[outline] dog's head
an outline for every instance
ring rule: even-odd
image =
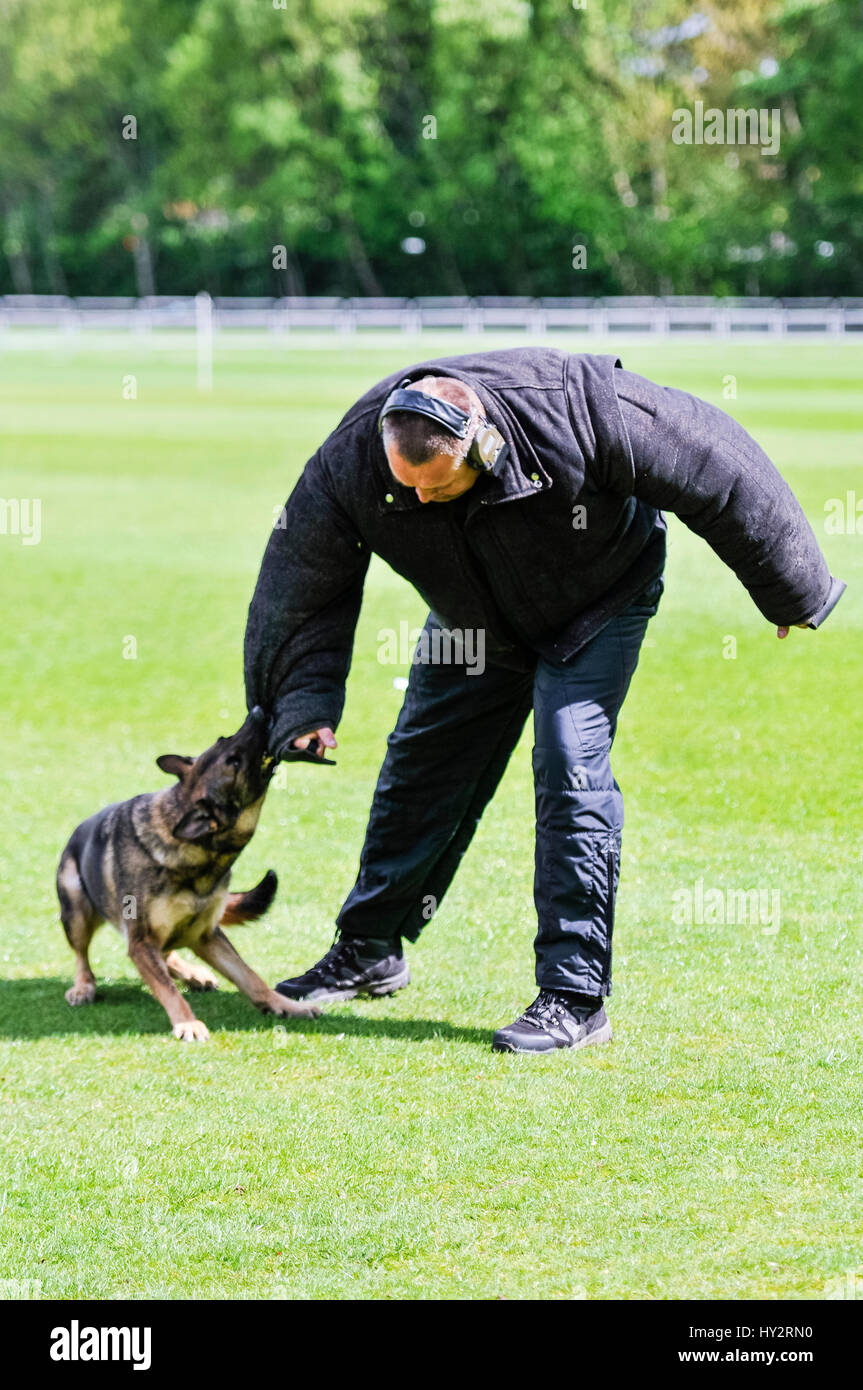
[[[257,705],[249,714],[240,729],[232,736],[219,738],[215,744],[196,758],[173,754],[162,755],[156,761],[161,770],[179,778],[179,817],[171,827],[173,837],[187,841],[202,841],[212,836],[232,837],[230,831],[249,839],[257,821],[257,814],[243,816],[251,808],[259,808],[274,770],[274,762],[267,752],[268,721],[264,712]]]

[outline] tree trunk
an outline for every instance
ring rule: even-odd
[[[275,271],[278,290],[281,295],[289,297],[301,297],[306,295],[305,281],[299,263],[289,247],[285,246],[286,267]]]
[[[43,258],[48,281],[52,293],[58,295],[68,295],[68,287],[62,265],[56,249],[53,213],[53,190],[49,187],[41,187],[37,204],[38,227],[42,245]]]
[[[370,262],[355,222],[348,216],[342,214],[340,221],[349,259],[363,293],[370,296],[381,296],[383,291]]]
[[[154,296],[156,292],[151,251],[149,240],[145,232],[141,231],[135,234],[134,259],[138,298]]]
[[[3,247],[10,269],[14,292],[18,294],[33,294],[33,284],[25,243],[23,210],[18,207],[10,206],[4,201],[2,208],[4,227]]]

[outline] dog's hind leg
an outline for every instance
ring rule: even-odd
[[[172,978],[186,984],[191,990],[218,990],[218,982],[213,974],[202,965],[191,964],[182,959],[175,951],[171,951],[163,958]]]
[[[92,1003],[95,997],[95,978],[89,963],[88,952],[93,933],[103,920],[90,900],[82,883],[75,858],[71,854],[64,856],[58,868],[57,889],[60,905],[61,920],[69,943],[76,956],[74,982],[64,996],[70,1005],[79,1005]]]

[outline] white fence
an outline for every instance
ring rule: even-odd
[[[313,297],[264,298],[154,297],[146,299],[9,295],[0,298],[0,331],[19,327],[48,328],[73,335],[92,328],[149,333],[152,329],[201,328],[203,302],[213,332],[237,328],[284,334],[300,330],[323,330],[349,334],[364,330],[384,329],[415,333],[427,330],[545,334],[564,331],[592,334],[706,334],[720,337],[749,333],[783,336],[796,333],[835,335],[863,332],[863,298],[805,299],[678,297],[544,298],[477,298],[435,297],[414,299]]]

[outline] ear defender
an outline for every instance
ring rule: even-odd
[[[411,380],[407,377],[387,397],[378,419],[378,432],[382,433],[384,418],[392,412],[418,413],[434,420],[458,439],[465,440],[475,415],[463,411],[452,403],[416,390],[407,390]],[[481,472],[496,474],[502,469],[507,447],[502,434],[481,415],[465,460],[469,466]]]
[[[506,446],[502,436],[497,429],[481,418],[468,455],[468,461],[473,467],[494,473],[499,458],[502,459]]]

